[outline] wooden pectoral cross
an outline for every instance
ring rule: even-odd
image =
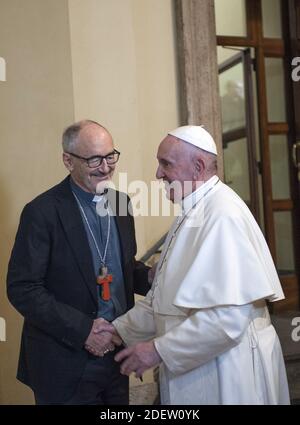
[[[107,267],[104,266],[100,268],[100,272],[98,276],[97,277],[97,282],[101,287],[101,298],[105,301],[109,301],[111,297],[110,296],[110,289],[109,284],[113,281],[113,277],[112,274],[108,274],[107,271]]]

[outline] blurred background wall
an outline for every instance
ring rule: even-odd
[[[7,301],[5,282],[8,262],[22,208],[26,203],[64,178],[66,171],[62,165],[60,140],[63,129],[75,120],[89,118],[100,122],[112,132],[116,147],[122,152],[117,171],[128,172],[128,183],[135,180],[143,180],[148,184],[155,179],[157,146],[167,131],[179,125],[178,96],[174,27],[172,0],[18,0],[0,0],[0,56],[6,60],[6,82],[0,82],[0,144],[1,148],[0,191],[1,202],[0,211],[0,316],[6,320],[7,342],[0,342],[0,404],[29,404],[33,402],[31,391],[15,379],[19,347],[22,319]],[[164,234],[171,222],[171,218],[137,217],[136,222],[139,257]],[[117,172],[114,181],[118,183]]]

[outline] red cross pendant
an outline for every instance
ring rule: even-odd
[[[99,275],[97,277],[97,282],[101,287],[101,298],[105,301],[109,301],[111,297],[110,296],[110,289],[109,284],[113,281],[113,277],[112,274],[108,274],[107,271],[107,267],[103,266],[100,269]]]

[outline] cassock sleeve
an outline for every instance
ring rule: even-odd
[[[241,306],[230,306],[196,311],[181,323],[162,336],[155,339],[154,344],[165,365],[173,374],[178,375],[198,367],[210,361],[216,357],[237,345],[240,341],[248,326],[251,319],[252,304]]]
[[[152,305],[152,288],[143,300],[138,301],[132,309],[112,322],[121,337],[126,345],[132,345],[142,341],[146,341],[154,338],[156,331],[154,320]]]

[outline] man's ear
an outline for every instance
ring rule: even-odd
[[[202,175],[203,176],[205,169],[205,163],[202,158],[200,158],[200,157],[196,159],[195,164],[195,171],[197,175],[197,180],[201,180]]]
[[[74,167],[72,159],[70,155],[64,152],[63,155],[63,162],[65,166],[70,172],[73,171]]]

